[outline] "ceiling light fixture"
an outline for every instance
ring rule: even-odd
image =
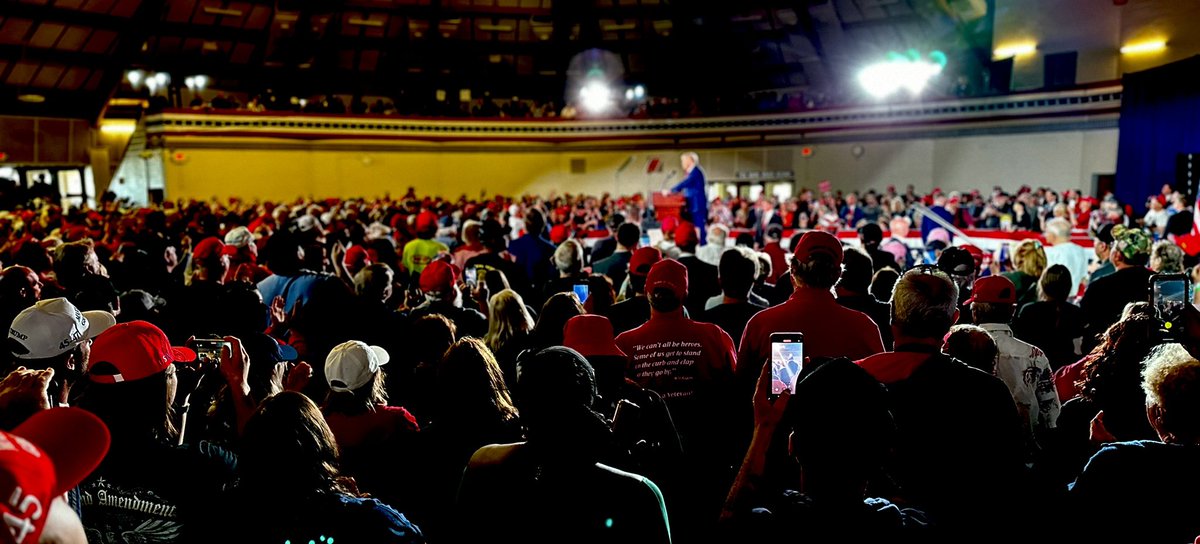
[[[477,26],[480,31],[495,32],[512,32],[514,27],[510,25],[500,24],[501,25],[494,24],[482,23]]]
[[[17,100],[22,102],[29,103],[42,103],[46,101],[46,97],[43,95],[32,93],[25,93],[17,96]]]
[[[995,49],[994,53],[994,57],[998,59],[1003,59],[1025,55],[1033,53],[1037,50],[1037,43],[1022,43],[1006,45]]]
[[[373,27],[380,28],[384,26],[384,22],[380,20],[372,20],[359,18],[355,17],[348,20],[349,25],[360,26]]]
[[[235,17],[242,17],[243,13],[241,10],[212,7],[207,6],[203,8],[204,13],[209,15]]]
[[[1129,44],[1120,48],[1120,53],[1125,54],[1129,54],[1146,53],[1160,51],[1166,48],[1167,42],[1164,40],[1152,40],[1154,41],[1138,42],[1140,43]]]

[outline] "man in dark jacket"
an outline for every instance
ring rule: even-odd
[[[843,259],[843,273],[835,289],[837,302],[847,308],[859,311],[867,315],[879,328],[885,350],[890,351],[893,345],[890,323],[890,309],[889,305],[876,299],[869,291],[872,274],[872,263],[869,257],[861,251],[853,248],[846,248]]]

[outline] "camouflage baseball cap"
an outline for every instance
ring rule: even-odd
[[[1114,248],[1118,251],[1127,259],[1131,259],[1138,255],[1148,255],[1151,250],[1152,241],[1149,235],[1144,230],[1136,228],[1129,228],[1122,225],[1115,225],[1111,232],[1114,242]]]

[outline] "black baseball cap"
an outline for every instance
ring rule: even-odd
[[[1112,233],[1112,231],[1114,224],[1110,223],[1106,223],[1098,229],[1095,235],[1096,240],[1108,244],[1112,244],[1114,240]]]
[[[937,268],[948,274],[958,276],[967,276],[975,271],[975,261],[972,255],[967,251],[958,247],[951,247],[945,249],[941,254],[937,262]]]
[[[883,239],[883,233],[882,229],[878,224],[872,223],[868,223],[858,228],[858,233],[860,238],[863,243],[880,243]]]

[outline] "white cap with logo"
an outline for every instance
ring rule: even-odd
[[[19,359],[43,359],[55,357],[67,353],[86,340],[94,338],[107,329],[115,324],[115,318],[112,314],[102,311],[90,311],[82,312],[64,298],[53,298],[40,301],[19,313],[13,321],[9,332],[14,356]]]
[[[365,386],[379,369],[388,362],[390,357],[386,350],[377,346],[370,346],[360,341],[348,341],[337,346],[331,351],[326,360],[325,367],[326,378],[332,390],[342,392],[350,392]]]

